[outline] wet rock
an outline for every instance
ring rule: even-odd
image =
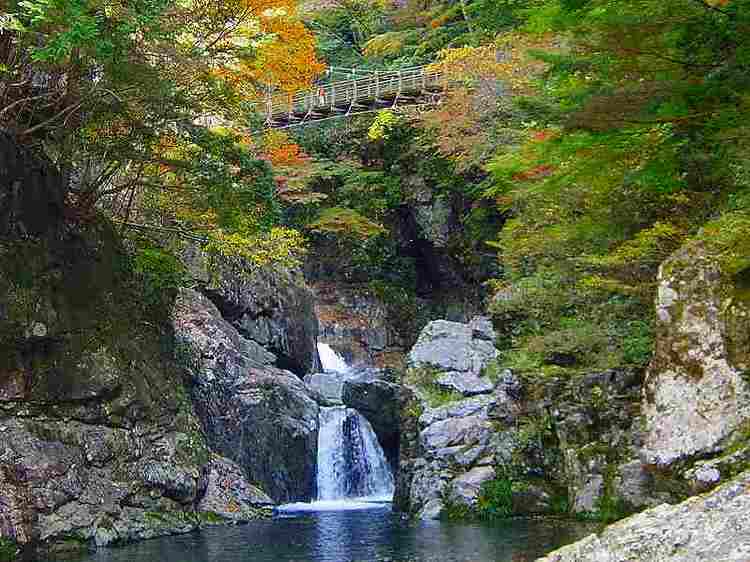
[[[649,562],[657,560],[661,562],[703,562],[707,561],[744,562],[750,558],[750,535],[746,532],[750,524],[750,472],[745,472],[732,481],[707,494],[691,498],[677,505],[661,505],[623,520],[608,527],[598,535],[594,534],[578,542],[560,549],[539,560],[539,562]]]
[[[274,504],[270,497],[258,488],[248,483],[241,468],[236,463],[213,454],[208,470],[206,491],[197,507],[200,512],[213,513],[225,519],[238,522],[256,519],[263,513],[262,508],[267,508]]]
[[[750,366],[750,305],[736,281],[723,274],[716,259],[697,243],[690,243],[679,250],[660,266],[657,302],[657,336],[654,357],[647,373],[644,392],[644,410],[648,427],[644,456],[646,462],[666,468],[679,460],[719,452],[734,432],[750,419],[750,387],[742,376]]]
[[[369,371],[354,379],[345,380],[343,384],[342,400],[345,405],[358,411],[370,422],[387,457],[392,467],[396,468],[398,461],[400,422],[400,404],[403,388],[399,385],[372,377],[380,371]]]
[[[315,496],[315,465],[317,453],[318,405],[301,380],[292,373],[269,366],[267,352],[258,352],[256,344],[251,344],[222,319],[218,309],[207,299],[195,291],[183,290],[175,307],[174,322],[176,337],[199,358],[192,369],[193,384],[190,394],[212,450],[240,465],[249,481],[257,483],[277,502],[305,501]]]
[[[344,382],[340,374],[317,373],[304,376],[304,382],[308,388],[322,397],[326,405],[333,404],[341,404],[343,387]]]
[[[418,514],[418,518],[424,520],[435,520],[440,519],[443,513],[444,509],[444,505],[442,501],[438,499],[432,499],[427,502]]]
[[[487,340],[486,326],[481,322],[476,325],[481,327],[475,330],[472,325],[442,320],[437,320],[428,324],[421,332],[417,342],[408,355],[408,363],[414,367],[431,367],[446,371],[468,372],[478,376],[486,365],[499,354],[492,342]],[[479,339],[474,336],[476,330],[481,337]]]

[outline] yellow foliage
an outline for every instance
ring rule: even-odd
[[[211,234],[204,248],[208,253],[230,259],[235,258],[244,259],[257,266],[277,265],[283,267],[298,267],[301,263],[301,258],[306,251],[305,240],[302,234],[296,230],[283,227],[274,227],[270,232],[255,236],[244,236],[240,234],[217,231]]]
[[[381,110],[376,117],[368,130],[368,138],[373,141],[387,138],[388,134],[388,130],[398,123],[399,119],[391,110]]]

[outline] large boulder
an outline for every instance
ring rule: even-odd
[[[302,381],[295,374],[271,366],[272,356],[253,342],[242,337],[235,328],[223,319],[219,310],[209,299],[194,290],[182,289],[175,307],[174,322],[176,335],[191,358],[193,383],[191,395],[211,448],[240,466],[249,481],[256,483],[276,502],[304,501],[314,497],[317,451],[318,405]]]
[[[183,249],[182,257],[201,292],[210,298],[220,311],[222,317],[229,323],[246,339],[254,342],[275,354],[277,367],[292,371],[299,375],[322,371],[316,345],[318,333],[318,324],[315,312],[315,298],[299,272],[276,267],[260,268],[240,259],[232,260],[212,258],[193,244]]]
[[[744,472],[734,480],[703,496],[696,496],[676,505],[663,504],[612,525],[599,534],[593,534],[578,542],[560,549],[539,560],[539,562],[682,562],[744,562],[750,559],[750,493],[750,472]]]
[[[448,493],[452,501],[459,501],[473,505],[480,485],[478,476],[486,477],[493,462],[494,439],[492,423],[489,418],[489,410],[496,403],[493,396],[477,396],[436,408],[430,408],[412,393],[410,399],[401,400],[402,431],[401,438],[401,451],[395,498],[397,508],[416,514],[425,519],[433,518],[443,511],[443,501]],[[470,490],[475,483],[476,489]]]
[[[381,379],[365,376],[344,381],[342,396],[343,403],[349,407],[357,410],[370,422],[391,465],[395,468],[398,462],[399,436],[400,432],[400,394],[402,390],[401,386]]]
[[[430,367],[445,371],[479,375],[491,360],[497,357],[498,352],[494,345],[494,331],[487,318],[477,317],[467,324],[442,320],[431,321],[422,331],[416,343],[408,355],[408,361],[411,367]]]
[[[662,467],[670,466],[678,460],[715,454],[727,445],[734,433],[750,419],[750,388],[745,375],[750,367],[750,302],[742,276],[730,276],[721,270],[717,260],[698,243],[689,243],[660,266],[657,302],[657,337],[654,357],[646,377],[644,392],[644,409],[648,430],[645,442],[644,461]]]
[[[273,500],[260,489],[248,483],[240,466],[233,462],[217,455],[213,455],[208,470],[206,491],[197,506],[199,511],[217,515],[223,519],[235,522],[240,522],[255,518],[265,509],[269,509],[273,504]]]

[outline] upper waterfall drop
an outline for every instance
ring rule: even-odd
[[[327,344],[323,343],[317,343],[317,347],[323,369],[327,373],[334,373],[347,374],[352,370],[346,362],[341,355],[340,355]]]

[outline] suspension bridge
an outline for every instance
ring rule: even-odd
[[[429,66],[421,66],[391,71],[373,71],[350,69],[331,68],[327,71],[330,78],[345,74],[346,78],[314,86],[307,90],[291,94],[269,92],[264,102],[255,104],[258,111],[264,113],[266,128],[287,128],[330,119],[374,111],[386,108],[437,103],[450,85],[442,73]]]

